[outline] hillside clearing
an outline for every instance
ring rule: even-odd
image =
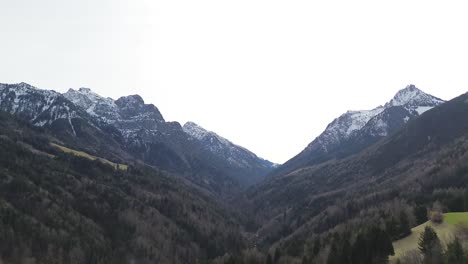
[[[444,214],[444,222],[440,224],[435,224],[430,221],[424,223],[411,229],[412,233],[408,236],[402,239],[393,242],[393,246],[396,254],[389,259],[395,260],[401,256],[406,252],[418,249],[418,243],[420,235],[424,230],[425,226],[430,226],[436,231],[439,238],[444,246],[449,242],[453,240],[456,234],[456,224],[467,223],[468,225],[468,212],[463,212],[459,213],[448,213]]]
[[[462,223],[468,223],[468,213],[464,212],[457,212],[455,213],[448,213],[444,214],[444,221],[449,224],[452,225],[456,225]]]
[[[128,169],[128,165],[115,163],[103,158],[98,157],[94,156],[82,151],[79,151],[71,149],[55,143],[51,143],[51,145],[57,148],[66,153],[72,154],[76,156],[83,157],[92,160],[97,160],[103,163],[110,165],[115,168],[117,168],[121,170],[126,170]]]

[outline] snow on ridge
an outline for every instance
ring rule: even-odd
[[[418,113],[420,115],[421,115],[425,112],[433,108],[432,106],[420,106],[415,109]]]
[[[189,121],[184,124],[183,127],[184,132],[199,140],[202,140],[209,132],[203,128],[197,125],[196,123],[192,122]]]
[[[59,119],[66,119],[70,120],[76,117],[76,112],[70,109],[68,105],[61,105],[58,99],[62,98],[60,93],[52,90],[46,90],[40,89],[23,82],[16,84],[7,84],[1,85],[0,96],[0,103],[3,103],[2,109],[13,114],[22,113],[24,117],[28,119],[34,126],[43,126],[47,124],[50,124]]]
[[[78,90],[70,89],[62,95],[64,96],[73,103],[83,109],[89,114],[95,117],[99,118],[107,123],[110,123],[120,118],[118,112],[118,108],[113,99],[109,97],[105,98],[94,92],[89,88],[79,88]]]
[[[386,104],[386,107],[395,106],[411,105],[424,106],[433,106],[438,105],[444,102],[444,101],[440,99],[426,93],[419,89],[414,85],[408,85],[407,87],[397,92],[397,93],[391,101]]]
[[[370,119],[371,119],[385,110],[386,109],[380,106],[376,108],[371,110],[349,111],[339,117],[329,124],[325,131],[317,138],[319,143],[323,144],[336,143],[344,139],[349,138],[352,134],[361,129],[368,123]]]
[[[349,137],[352,133],[364,127],[370,119],[384,111],[384,107],[377,107],[377,108],[370,110],[357,111],[357,112],[351,115],[351,120],[352,118],[351,124],[347,129],[345,135],[345,137]]]
[[[387,108],[398,106],[404,107],[408,111],[416,115],[420,115],[432,108],[443,103],[444,101],[431,95],[427,94],[419,89],[414,85],[409,85],[406,87],[398,91],[396,95],[388,102],[384,106],[380,106],[371,110],[349,111],[343,114],[328,125],[324,132],[317,137],[306,149],[310,149],[318,147],[324,151],[327,152],[330,146],[338,144],[343,140],[350,137],[365,127],[371,125],[375,128],[370,131],[374,131],[378,136],[386,136],[388,133],[388,125],[382,119],[381,115]],[[409,117],[403,121],[408,122]]]
[[[206,147],[212,152],[217,153],[220,155],[224,155],[231,164],[234,164],[247,166],[248,164],[247,158],[261,161],[270,163],[270,162],[259,157],[247,149],[241,146],[235,144],[231,142],[225,138],[219,135],[214,132],[207,130],[193,122],[188,121],[184,124],[183,128],[184,132],[201,142],[204,142]]]
[[[184,123],[183,129],[186,133],[199,140],[203,140],[207,137],[209,136],[217,138],[222,144],[227,146],[230,145],[236,145],[231,142],[223,137],[219,136],[215,132],[209,131],[200,126],[193,122],[189,122]]]

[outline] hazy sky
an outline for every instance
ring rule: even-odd
[[[281,163],[295,155],[324,130],[327,124],[346,110],[369,109],[385,103],[400,89],[411,83],[427,92],[444,99],[450,99],[468,90],[468,1],[382,1],[378,0],[352,1],[238,0],[234,1],[178,0],[152,1],[133,0],[0,0],[0,82],[14,83],[23,81],[42,88],[65,91],[69,88],[89,87],[102,95],[112,97],[138,93],[149,103],[155,103],[167,120],[183,122],[191,120],[253,151],[262,157]]]

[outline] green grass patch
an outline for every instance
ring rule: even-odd
[[[448,213],[444,214],[444,222],[440,224],[435,224],[430,221],[424,223],[418,226],[411,229],[412,233],[408,236],[402,239],[393,242],[394,249],[396,254],[390,258],[391,263],[395,263],[396,260],[404,254],[409,251],[418,249],[418,244],[419,238],[421,234],[426,226],[431,226],[436,232],[439,238],[444,246],[453,240],[457,234],[457,224],[468,224],[468,212],[459,212],[455,213]]]
[[[92,160],[97,160],[103,163],[110,165],[115,168],[122,170],[126,170],[128,169],[128,165],[115,163],[103,158],[98,157],[94,156],[82,151],[79,151],[71,149],[55,143],[51,143],[51,145],[66,153],[68,153],[77,156],[86,158]]]
[[[454,213],[448,213],[444,214],[444,222],[451,225],[456,225],[461,223],[468,224],[468,212],[456,212]]]

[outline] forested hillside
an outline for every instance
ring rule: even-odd
[[[204,193],[170,175],[142,165],[129,164],[128,170],[117,169],[107,164],[65,153],[50,145],[54,138],[43,130],[17,120],[5,113],[0,113],[0,262],[5,263],[201,263],[227,252],[239,252],[245,245],[237,220]]]
[[[438,102],[432,109],[405,119],[398,114],[398,128],[394,127],[384,136],[368,141],[355,153],[302,166],[286,173],[272,176],[243,191],[230,183],[236,179],[221,172],[212,174],[202,168],[223,168],[217,160],[221,158],[250,169],[242,160],[250,160],[264,168],[274,166],[214,133],[190,123],[177,134],[188,136],[180,142],[193,142],[183,147],[203,146],[203,152],[183,153],[186,158],[211,152],[192,163],[189,174],[164,171],[148,160],[153,150],[160,149],[162,157],[175,162],[161,144],[147,149],[143,143],[141,155],[131,149],[113,123],[104,124],[82,109],[76,109],[57,94],[52,94],[62,108],[76,111],[60,119],[50,108],[44,115],[52,118],[51,125],[38,126],[22,114],[31,112],[0,113],[0,235],[0,263],[177,263],[252,264],[256,263],[373,264],[387,263],[396,250],[391,243],[411,235],[411,229],[427,221],[435,213],[468,211],[468,93],[445,103]],[[438,250],[442,262],[447,263],[456,242]],[[220,195],[219,191],[228,189],[230,196]],[[18,109],[4,103],[4,109]],[[402,257],[401,263],[414,263]],[[144,108],[149,107],[155,113],[154,106],[139,105]],[[423,259],[424,251],[414,255]],[[249,180],[250,184],[260,179]],[[381,112],[391,114],[393,110]]]
[[[355,155],[340,161],[331,161],[309,167],[304,167],[286,175],[274,178],[261,185],[251,188],[245,196],[245,207],[250,205],[258,224],[259,244],[266,248],[280,248],[284,254],[306,263],[349,263],[342,260],[331,261],[336,257],[336,252],[344,252],[342,258],[351,259],[357,254],[364,254],[360,250],[375,252],[382,255],[369,257],[386,258],[392,252],[387,247],[389,241],[396,240],[409,234],[410,228],[427,221],[427,212],[432,209],[434,202],[438,201],[442,206],[442,211],[468,211],[468,114],[468,93],[421,115],[393,134],[372,146]],[[355,262],[351,263],[378,263],[376,262]],[[375,246],[382,247],[377,250]]]

